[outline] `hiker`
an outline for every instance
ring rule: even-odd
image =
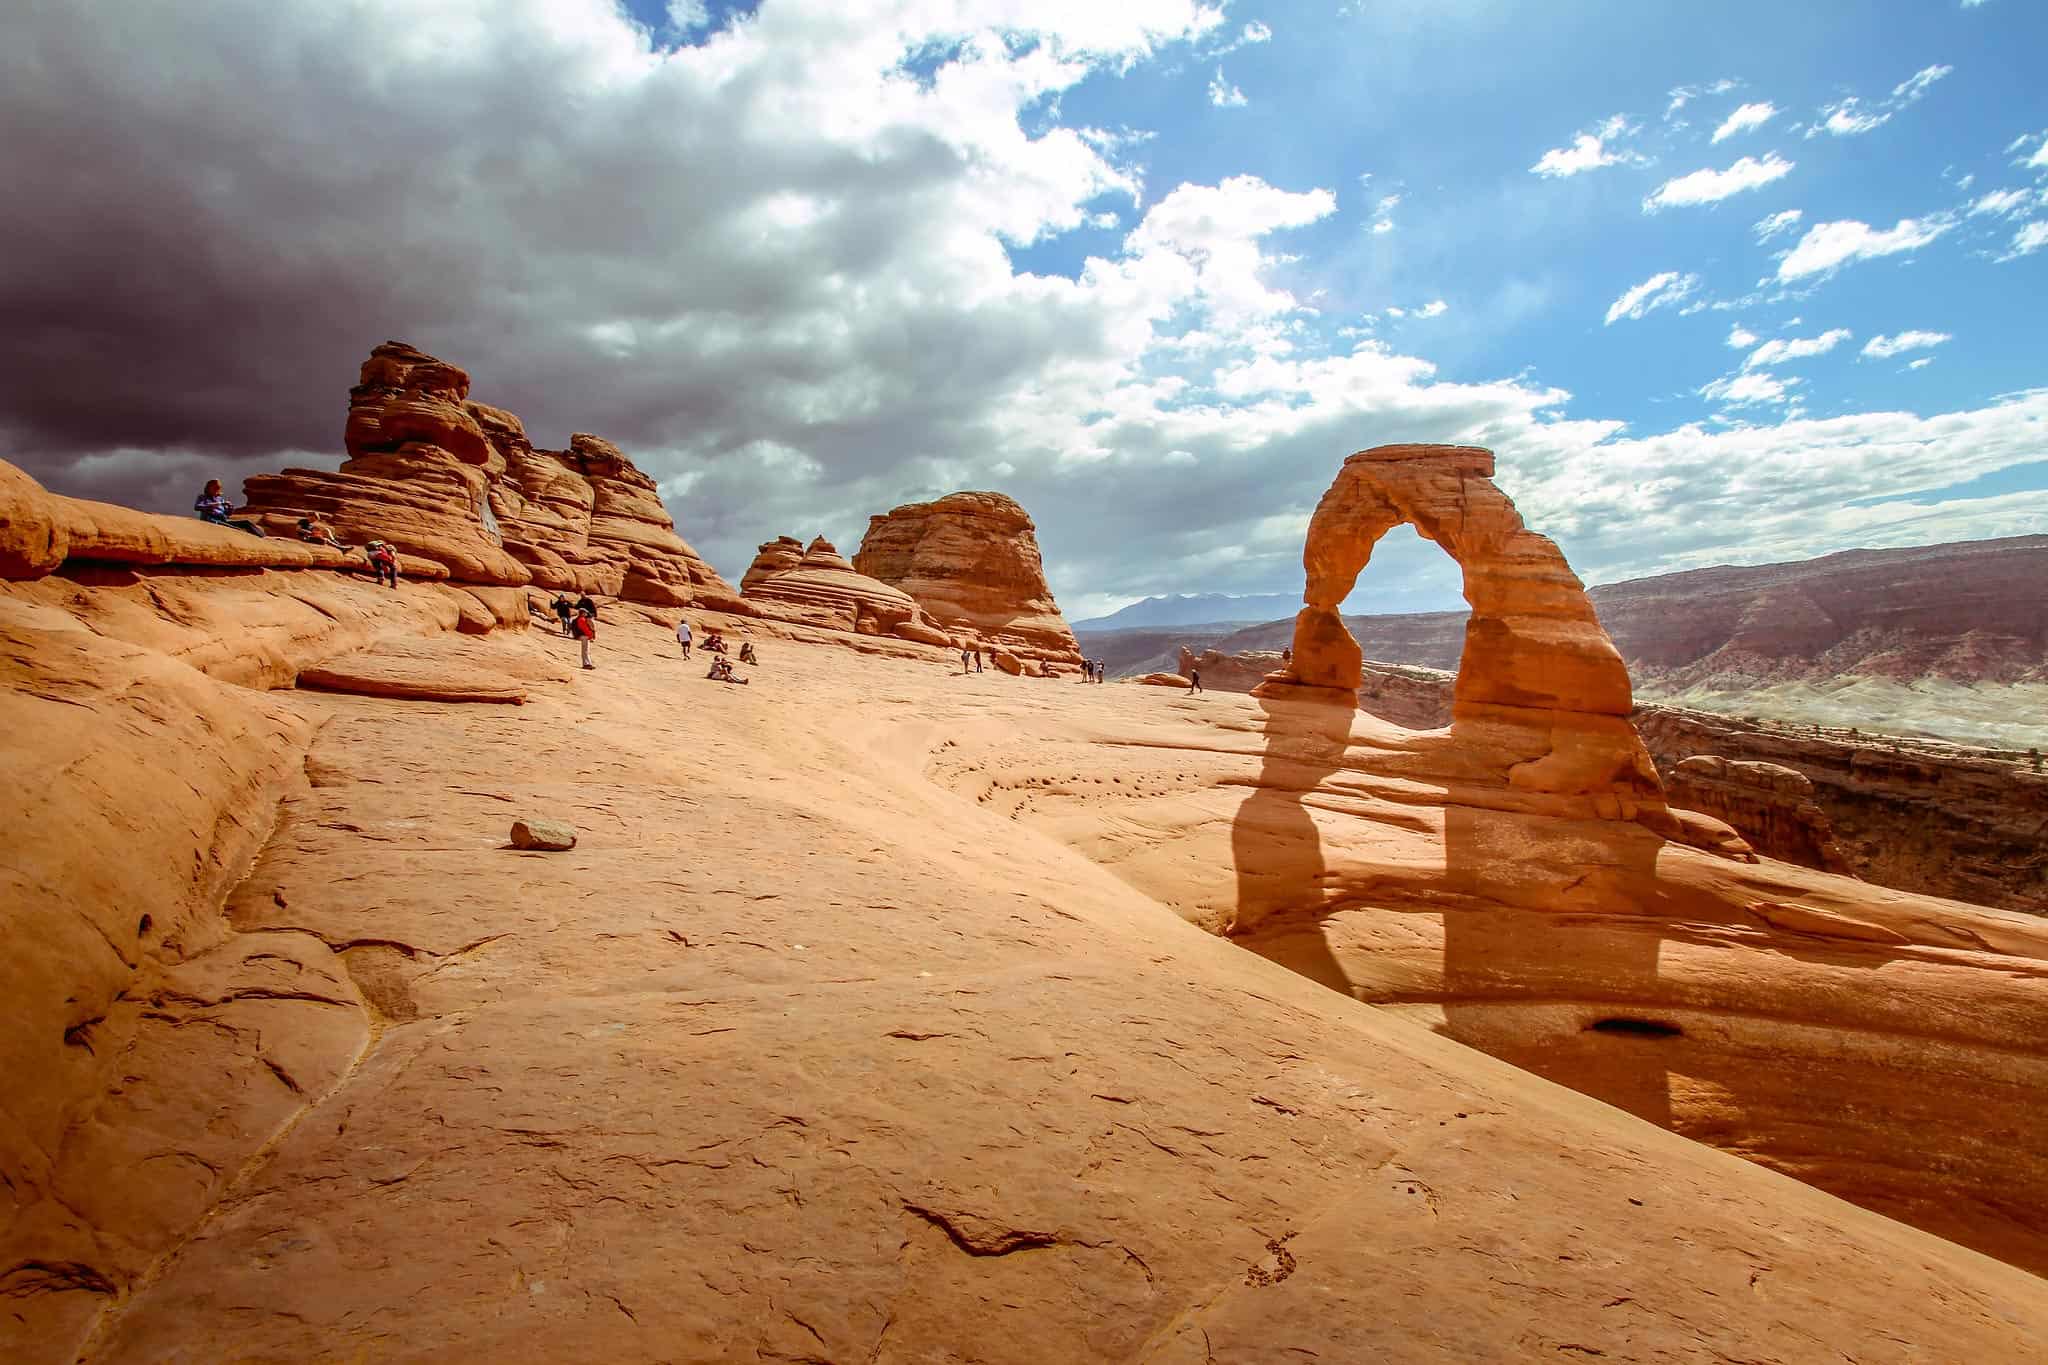
[[[573,622],[573,632],[578,641],[581,655],[581,667],[585,669],[594,668],[590,655],[591,642],[595,639],[594,613],[580,608]]]
[[[377,583],[382,584],[388,580],[388,586],[394,589],[398,586],[397,559],[395,550],[383,540],[371,540],[364,548]]]
[[[575,613],[575,605],[564,595],[558,594],[551,605],[551,609],[558,620],[563,638],[570,638],[573,634],[572,624]]]
[[[301,541],[312,544],[325,544],[345,553],[350,547],[339,541],[332,529],[323,522],[313,518],[302,517],[298,519],[297,526],[298,537]]]
[[[706,679],[747,686],[749,680],[734,673],[730,661],[720,655],[714,658]]]
[[[739,662],[747,663],[751,665],[758,665],[759,661],[751,641],[743,641],[739,653]]]
[[[209,479],[194,504],[195,514],[210,524],[229,526],[263,538],[266,534],[260,526],[249,520],[231,518],[232,506],[222,491],[222,482],[218,479]]]
[[[970,672],[971,652],[964,644],[960,651],[960,658],[963,676]]]
[[[1203,691],[1200,680],[1200,674],[1198,669],[1190,669],[1189,674],[1191,693],[1199,693]]]
[[[691,627],[686,618],[679,618],[675,630],[675,634],[683,657],[687,662],[691,657],[693,635]]]
[[[1281,654],[1281,662],[1285,665],[1291,664],[1292,660],[1292,654],[1291,647],[1283,647]]]
[[[577,611],[589,614],[593,619],[597,616],[598,610],[597,606],[590,596],[586,593],[578,598],[574,604]]]
[[[974,670],[977,674],[983,671],[983,659],[982,650],[977,646],[973,654]]]

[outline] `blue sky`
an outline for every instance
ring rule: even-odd
[[[36,40],[0,59],[0,127],[14,145],[63,147],[23,217],[0,216],[20,362],[0,401],[0,430],[55,487],[181,506],[197,474],[333,461],[334,399],[371,343],[400,335],[470,368],[478,396],[524,413],[544,445],[581,429],[613,436],[658,478],[682,531],[735,578],[760,540],[824,532],[852,548],[871,511],[966,486],[1009,490],[1036,516],[1056,592],[1076,617],[1161,591],[1293,592],[1305,518],[1344,453],[1388,440],[1476,440],[1500,452],[1501,482],[1589,580],[1905,543],[2048,531],[2048,388],[2038,300],[2048,297],[2048,8],[2028,0],[1674,4],[1411,0],[1276,4],[1175,0],[683,0],[384,0],[282,7],[226,0],[198,21],[38,11]],[[1429,547],[1401,539],[1366,580],[1374,606],[1449,606],[1456,577]],[[107,242],[165,282],[104,329],[80,323],[83,296],[105,292]],[[244,53],[231,100],[206,75],[228,47]],[[62,387],[83,363],[102,377],[91,394]]]

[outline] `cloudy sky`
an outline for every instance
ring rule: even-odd
[[[61,491],[184,511],[201,478],[337,461],[348,384],[372,344],[401,337],[470,369],[478,398],[519,411],[542,446],[584,429],[615,439],[657,478],[684,534],[735,579],[764,538],[825,532],[851,552],[871,511],[965,487],[1008,490],[1035,515],[1056,591],[1074,618],[1158,592],[1296,592],[1305,519],[1345,453],[1390,440],[1470,440],[1497,448],[1503,485],[1590,581],[1852,548],[2048,531],[2048,7],[2031,0],[1822,0],[1646,5],[1639,0],[1299,0],[247,0],[15,0],[1,48],[0,451]],[[1446,606],[1456,581],[1442,555],[1410,539],[1382,556],[1356,604]]]

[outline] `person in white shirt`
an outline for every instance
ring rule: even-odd
[[[691,657],[692,643],[692,633],[690,625],[686,618],[679,618],[675,631],[676,637],[681,648],[683,658],[687,660]]]

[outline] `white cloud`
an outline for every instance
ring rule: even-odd
[[[1909,351],[1931,349],[1953,339],[1950,334],[1924,330],[1909,330],[1890,336],[1873,336],[1862,349],[1861,354],[1867,358],[1887,359]]]
[[[1256,20],[1245,24],[1241,32],[1240,41],[1246,44],[1258,44],[1268,42],[1272,36],[1272,29],[1264,23]]]
[[[1818,224],[1809,229],[1795,246],[1780,258],[1775,277],[1782,283],[1830,272],[1855,261],[1913,251],[1935,240],[1955,226],[1954,216],[1944,214],[1918,219],[1903,219],[1891,229],[1877,230],[1860,221],[1844,220]]]
[[[1658,273],[1626,291],[1611,304],[1605,315],[1605,324],[1610,325],[1620,319],[1641,319],[1650,312],[1681,302],[1691,295],[1701,282],[1698,275],[1666,271]]]
[[[1791,389],[1802,381],[1795,377],[1778,377],[1763,373],[1744,373],[1714,381],[1697,390],[1701,395],[1729,406],[1749,406],[1761,404],[1782,404],[1789,401]]]
[[[1934,363],[1934,357],[1923,357],[1909,362],[1904,368],[1908,372],[1920,370]]]
[[[1724,344],[1732,349],[1746,349],[1756,344],[1758,340],[1757,336],[1738,323],[1732,326]]]
[[[2000,262],[2027,255],[2048,246],[2048,220],[2038,220],[2025,225],[2016,232],[2008,251],[1999,257]]]
[[[1669,100],[1664,116],[1667,121],[1671,120],[1691,101],[1702,96],[1724,94],[1735,89],[1738,83],[1731,79],[1724,78],[1707,85],[1699,86],[1686,85],[1673,88],[1669,93]]]
[[[1744,360],[1743,370],[1751,370],[1827,353],[1842,343],[1851,339],[1852,334],[1848,329],[1830,329],[1813,338],[1774,339],[1761,345]]]
[[[1425,304],[1416,312],[1416,316],[1426,319],[1437,317],[1448,311],[1448,305],[1443,299],[1436,299]]]
[[[1242,89],[1228,82],[1220,64],[1207,88],[1208,99],[1211,105],[1220,108],[1233,108],[1247,106],[1248,100]]]
[[[1665,208],[1713,203],[1776,181],[1794,169],[1795,163],[1783,159],[1774,153],[1768,153],[1760,160],[1745,155],[1724,170],[1705,169],[1667,181],[1642,202],[1645,213],[1653,213]]]
[[[2024,189],[2007,189],[1987,193],[1972,203],[1968,210],[1970,216],[1992,215],[2009,216],[2031,209],[2036,203],[2048,198],[2048,194]]]
[[[1592,133],[1580,133],[1569,147],[1548,149],[1528,170],[1538,175],[1555,178],[1568,177],[1622,162],[1625,157],[1607,149],[1603,138]]]
[[[1820,107],[1814,124],[1805,133],[1809,139],[1824,131],[1838,137],[1862,135],[1888,123],[1896,113],[1916,102],[1937,82],[1952,72],[1953,68],[1947,65],[1931,65],[1917,72],[1894,87],[1889,98],[1872,107],[1853,95]]]
[[[1759,242],[1765,242],[1793,229],[1803,219],[1803,212],[1798,209],[1789,209],[1768,216],[1758,221],[1754,226],[1755,239]]]
[[[1402,201],[1404,196],[1398,192],[1381,197],[1374,206],[1373,217],[1368,229],[1375,234],[1385,234],[1393,231],[1395,226],[1392,216],[1394,210]]]
[[[1780,112],[1772,103],[1765,101],[1744,104],[1731,113],[1716,129],[1710,139],[1711,143],[1717,143],[1748,130],[1761,126]]]

